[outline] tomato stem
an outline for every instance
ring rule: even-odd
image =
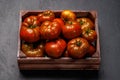
[[[72,21],[68,21],[69,24],[72,25]]]
[[[81,20],[80,19],[80,23],[82,26],[85,22]]]
[[[33,25],[30,25],[29,28],[35,28],[37,26]]]
[[[76,45],[79,46],[81,45],[81,42],[80,41],[76,41]]]
[[[49,13],[44,13],[43,12],[44,16],[49,16],[51,14]]]
[[[44,16],[48,16],[52,14],[52,12],[50,11],[46,11],[42,14],[44,14]]]
[[[88,35],[89,34],[91,30],[89,29],[87,29],[85,33]]]

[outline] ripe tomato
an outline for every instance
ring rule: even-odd
[[[61,57],[66,47],[66,43],[63,39],[59,39],[55,41],[53,41],[46,43],[45,48],[45,52],[46,50],[47,55],[53,58],[57,58]]]
[[[63,10],[61,14],[61,18],[65,21],[74,20],[76,19],[76,17],[75,13],[70,10]]]
[[[20,38],[25,41],[27,42],[31,42],[30,43],[38,41],[40,38],[39,27],[39,23],[36,16],[29,16],[31,17],[27,17],[24,21],[24,23],[23,21],[21,26],[20,33]]]
[[[84,37],[86,39],[90,42],[94,42],[97,38],[97,34],[95,30],[88,29],[84,29],[82,33],[82,37]]]
[[[28,57],[40,57],[44,56],[44,52],[45,52],[44,48],[44,44],[42,43],[37,44],[39,43],[34,44],[36,43],[32,44],[34,43],[29,43],[23,42],[22,45],[21,50],[22,48],[23,53]]]
[[[62,28],[64,25],[64,21],[60,18],[56,18],[52,21],[54,21],[58,22],[61,26]]]
[[[69,57],[69,54],[67,50],[66,49],[65,53],[63,53],[64,58],[65,57]]]
[[[94,28],[94,23],[88,18],[77,18],[77,23],[78,21],[81,26],[81,28],[82,30],[86,28],[94,29],[95,27]]]
[[[55,21],[51,22],[52,21],[46,21],[44,22],[43,22],[40,28],[41,37],[44,39],[50,40],[58,38],[58,36],[59,36],[61,32],[61,28],[59,23]]]
[[[54,12],[50,10],[47,10],[42,13],[38,14],[38,16],[39,22],[50,21],[52,21],[55,17],[55,16]]]
[[[91,44],[88,50],[87,55],[88,56],[92,56],[94,54],[96,50],[94,46],[92,45]]]
[[[71,56],[73,58],[83,58],[86,54],[87,53],[89,48],[89,44],[87,40],[83,38],[77,37],[79,38],[75,38],[69,41],[67,46],[67,50],[70,57]]]
[[[78,22],[74,21],[70,21],[66,22],[66,23],[64,27],[62,27],[62,31],[63,35],[66,39],[72,39],[79,36],[81,33],[81,27]]]

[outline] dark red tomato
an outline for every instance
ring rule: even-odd
[[[62,31],[63,35],[66,39],[72,39],[76,37],[80,36],[81,32],[81,27],[78,22],[74,21],[70,21],[66,22],[66,23],[64,27],[62,27]]]
[[[21,26],[20,33],[20,38],[25,41],[27,42],[31,42],[30,43],[38,41],[40,38],[39,27],[39,23],[36,16],[29,16],[31,17],[27,17],[24,21],[24,23],[23,21]]]
[[[88,50],[87,55],[88,56],[92,56],[94,54],[96,50],[94,46],[92,45],[91,44]]]
[[[94,23],[88,18],[77,18],[77,23],[78,21],[81,26],[81,28],[82,30],[86,28],[93,29],[95,28]]]
[[[88,29],[84,29],[82,33],[82,37],[84,37],[86,39],[90,42],[94,42],[97,38],[97,34],[95,30]]]
[[[89,44],[87,40],[83,38],[78,37],[80,38],[75,38],[69,41],[67,46],[67,50],[69,54],[69,56],[71,56],[73,58],[83,58],[86,54],[87,53],[89,48]]]
[[[64,54],[62,55],[65,57],[69,57],[69,54],[67,50],[66,50]]]
[[[53,11],[47,10],[42,13],[38,14],[38,16],[39,22],[50,21],[52,21],[55,17],[55,15]]]
[[[51,22],[50,21],[47,21],[43,22],[40,28],[40,32],[43,40],[44,39],[50,40],[58,38],[58,36],[59,36],[61,32],[61,28],[59,23],[55,21]]]
[[[41,44],[37,44],[33,43],[35,44],[29,43],[24,43],[26,42],[22,43],[22,47],[21,48],[24,54],[28,57],[43,57],[44,55],[45,50],[44,49],[44,45],[46,44],[40,43]]]
[[[73,21],[77,18],[76,17],[75,13],[70,10],[63,10],[61,13],[61,17],[65,22],[70,20],[74,20]]]
[[[63,39],[60,39],[46,43],[45,48],[45,50],[48,56],[50,56],[52,58],[60,58],[62,55],[66,47],[66,43]]]

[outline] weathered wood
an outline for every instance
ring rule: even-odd
[[[82,11],[76,10],[78,11],[74,11],[78,18],[79,17],[87,17],[91,19],[94,23],[95,25],[95,29],[97,33],[97,40],[95,44],[96,46],[96,51],[92,57],[88,57],[83,59],[74,59],[66,57],[63,57],[58,59],[54,59],[47,57],[26,57],[22,51],[20,49],[21,43],[20,43],[21,41],[19,36],[18,41],[18,56],[17,54],[18,63],[20,70],[44,70],[42,69],[47,70],[51,69],[54,70],[99,70],[101,57],[100,56],[100,46],[99,37],[98,22],[97,12],[95,11]],[[20,21],[19,30],[20,28],[21,22],[27,17],[31,15],[38,15],[36,14],[43,12],[41,11],[21,11],[20,14]],[[56,17],[60,17],[60,15],[61,11],[59,10],[55,10],[54,12]]]
[[[53,65],[49,64],[20,64],[19,67],[21,70],[99,70],[99,66],[97,65],[90,65],[88,64],[89,65],[80,64],[82,65],[78,64],[80,65],[72,64],[51,64]]]

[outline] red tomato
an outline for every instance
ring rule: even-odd
[[[82,33],[82,37],[84,37],[86,39],[90,42],[94,42],[97,38],[97,34],[95,30],[88,29],[84,29]]]
[[[40,28],[41,37],[44,39],[50,40],[58,38],[58,36],[59,36],[61,32],[61,28],[59,23],[55,21],[51,22],[50,21],[46,21],[44,22],[43,22]]]
[[[39,22],[50,21],[52,21],[55,17],[55,15],[53,11],[47,10],[42,13],[38,14],[38,16]]]
[[[36,43],[32,44],[34,43],[29,43],[23,42],[22,45],[21,50],[22,48],[23,53],[28,57],[43,57],[44,55],[45,50],[44,49],[44,43],[41,43],[37,44],[39,43],[34,44]]]
[[[75,13],[70,10],[63,10],[61,13],[61,17],[65,22],[70,20],[74,20],[73,21],[77,18],[76,17]]]
[[[64,21],[60,18],[56,18],[52,21],[54,21],[58,22],[61,26],[62,28],[64,25]]]
[[[35,42],[39,40],[40,38],[39,27],[39,23],[36,16],[29,16],[31,17],[27,17],[24,21],[21,26],[20,33],[20,38],[25,41],[27,42],[31,42],[29,43],[34,42]]]
[[[47,55],[53,58],[57,58],[61,57],[66,47],[66,43],[63,39],[59,39],[55,41],[53,41],[46,43],[45,48],[45,52],[46,50]]]
[[[62,27],[62,31],[63,35],[66,39],[72,39],[76,37],[80,36],[81,32],[81,27],[78,22],[74,21],[69,21],[65,24],[66,25]]]
[[[91,44],[88,50],[87,55],[88,56],[92,56],[94,54],[96,50],[94,46],[92,45]]]
[[[65,57],[69,57],[69,54],[67,50],[66,50],[64,54],[62,55]]]
[[[77,18],[77,23],[78,21],[81,26],[81,28],[82,30],[86,28],[92,29],[96,28],[94,27],[94,23],[88,18]]]
[[[73,58],[83,58],[86,54],[87,53],[89,48],[89,44],[87,40],[83,38],[82,38],[78,37],[80,38],[75,38],[69,41],[67,46],[67,50],[70,57],[71,56]]]

